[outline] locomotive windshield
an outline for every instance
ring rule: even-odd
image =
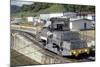
[[[81,40],[73,40],[75,41],[71,41],[71,47],[72,51],[74,49],[86,48],[87,46],[85,41]]]
[[[75,32],[63,32],[62,37],[63,40],[67,41],[72,40],[76,40],[80,39],[80,37],[79,33]]]
[[[67,31],[56,31],[55,30],[54,35],[57,35],[53,37],[59,40],[66,41],[75,40],[79,40],[80,38],[80,37],[79,33],[75,32]]]

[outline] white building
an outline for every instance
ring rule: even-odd
[[[34,21],[34,17],[27,17],[27,21],[29,22],[33,22]]]
[[[92,26],[94,21],[86,19],[80,19],[78,20],[70,21],[70,29],[73,30],[81,30],[88,29],[92,29]]]
[[[94,20],[95,22],[95,14],[88,14],[87,17],[87,19]]]
[[[46,19],[47,20],[53,17],[58,17],[63,16],[63,13],[51,13],[47,14],[40,14],[40,18],[42,19]]]
[[[14,23],[18,23],[22,22],[22,18],[13,18],[15,19],[11,19],[11,23],[13,24]]]
[[[52,13],[44,14],[40,14],[40,18],[43,19],[47,20],[54,17],[61,17],[66,16],[67,18],[74,17],[75,17],[77,13],[71,12],[61,12],[59,13]]]

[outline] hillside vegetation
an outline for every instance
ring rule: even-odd
[[[15,5],[11,5],[11,12],[11,16],[16,16],[20,17],[29,16],[36,16],[40,14],[41,13],[45,13],[58,12],[66,12],[64,11],[70,12],[68,11],[73,12],[81,12],[79,11],[84,12],[95,12],[95,6],[91,6],[79,5],[63,4],[59,4],[49,3],[41,3],[37,2],[39,3],[36,2],[30,5],[24,5],[20,7],[19,6],[17,10],[17,7],[15,11],[15,8],[12,8],[12,6],[13,6]]]

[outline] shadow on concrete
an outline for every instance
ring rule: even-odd
[[[11,67],[21,66],[34,65],[39,65],[41,64],[37,62],[24,55],[20,53],[15,50],[11,49],[11,56],[10,60],[11,64]]]

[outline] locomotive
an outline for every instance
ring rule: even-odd
[[[85,40],[83,40],[80,38],[80,34],[76,31],[74,31],[70,30],[70,25],[69,18],[65,19],[67,18],[52,18],[50,19],[51,23],[48,27],[44,27],[41,31],[37,32],[37,33],[36,37],[38,41],[42,43],[43,47],[44,48],[57,54],[63,56],[73,56],[71,55],[78,56],[80,54],[84,53],[89,54],[89,49]]]

